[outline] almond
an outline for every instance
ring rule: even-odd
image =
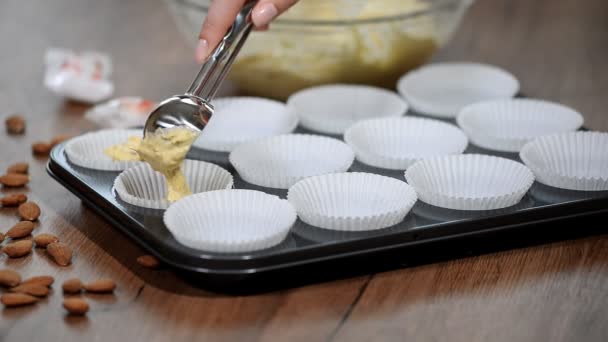
[[[15,307],[33,304],[37,302],[38,298],[27,294],[19,293],[5,293],[0,297],[0,301],[7,307]]]
[[[50,152],[53,146],[49,143],[43,142],[35,142],[32,146],[32,151],[34,155],[43,156],[49,155]]]
[[[34,241],[36,245],[36,247],[42,248],[46,248],[49,244],[60,241],[59,240],[59,238],[53,234],[43,233],[44,234],[39,234],[34,237]]]
[[[139,257],[136,260],[141,266],[149,268],[157,268],[160,264],[159,260],[155,257],[151,255],[143,255]]]
[[[66,310],[67,310],[69,314],[74,315],[82,315],[86,314],[89,310],[89,306],[88,304],[84,299],[80,298],[68,298],[63,301],[63,305]]]
[[[18,213],[22,220],[33,221],[37,220],[39,217],[41,213],[40,207],[35,203],[33,202],[28,202],[21,204],[18,208]]]
[[[54,283],[54,278],[51,276],[35,276],[25,280],[21,283],[22,285],[29,284],[34,284],[49,287]]]
[[[29,168],[29,164],[25,162],[20,162],[9,166],[7,169],[7,174],[15,173],[22,174],[28,174]]]
[[[100,279],[83,285],[83,287],[87,292],[98,293],[108,293],[113,292],[116,287],[116,284],[110,279]]]
[[[28,255],[31,251],[34,243],[30,240],[20,240],[15,242],[8,244],[3,248],[3,252],[12,258],[16,258],[21,257]]]
[[[19,273],[15,271],[8,269],[2,269],[4,270],[0,270],[0,286],[11,287],[19,285],[21,281],[21,277]]]
[[[11,238],[14,239],[22,238],[27,236],[30,235],[34,228],[34,224],[30,221],[21,221],[12,227],[6,234],[6,236]]]
[[[11,194],[1,198],[0,199],[0,203],[5,207],[12,207],[17,206],[27,201],[27,196],[24,194]]]
[[[21,174],[11,173],[1,176],[0,177],[0,184],[1,184],[7,187],[22,187],[26,185],[29,181],[29,176]]]
[[[22,293],[38,297],[47,297],[50,291],[48,287],[37,284],[22,284],[17,286],[10,289],[11,292],[20,293]]]
[[[53,147],[71,138],[71,136],[70,135],[62,134],[63,135],[58,135],[53,138],[50,143]]]
[[[0,243],[2,243],[4,241],[5,237],[4,233],[0,232]]]
[[[25,122],[24,118],[18,115],[15,115],[8,117],[5,121],[6,128],[8,133],[11,134],[20,134],[24,133],[25,129]]]
[[[77,278],[67,279],[62,285],[62,288],[64,293],[73,294],[79,293],[81,291],[82,287],[82,282]]]
[[[45,248],[50,257],[60,266],[66,266],[71,264],[72,252],[70,248],[65,244],[61,242],[55,242],[50,244]]]

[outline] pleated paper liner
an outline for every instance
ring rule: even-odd
[[[420,201],[413,207],[412,212],[416,217],[421,217],[436,222],[454,221],[472,219],[476,219],[486,217],[511,214],[523,209],[533,207],[535,201],[529,196],[524,196],[520,202],[508,207],[491,210],[462,210],[448,209],[434,206]]]
[[[506,71],[494,66],[475,63],[451,62],[453,63],[439,63],[427,65],[406,74],[398,81],[397,88],[399,92],[416,112],[432,116],[444,118],[454,118],[464,106],[482,101],[496,99],[513,97],[519,90],[519,82],[515,77]]]
[[[584,121],[582,115],[576,111],[563,105],[546,101],[533,99],[508,99],[483,102],[465,107],[460,113],[457,120],[459,125],[465,132],[473,144],[487,149],[505,152],[519,152],[526,143],[537,137],[559,133],[575,131],[581,127]]]
[[[295,129],[298,123],[298,119],[294,112],[283,103],[278,101],[263,98],[251,97],[228,97],[214,100],[213,104],[215,111],[208,124],[194,144],[194,147],[210,151],[230,152],[240,144],[262,138],[289,133]]]
[[[293,207],[288,201],[258,191],[248,190],[216,190],[192,195],[176,202],[167,209],[164,216],[164,223],[177,241],[186,246],[200,250],[223,253],[232,253],[256,251],[272,247],[279,244],[285,239],[297,217]]]
[[[468,140],[464,133],[456,126],[436,120],[410,117],[392,118],[370,119],[358,122],[346,131],[344,139],[354,151],[358,160],[366,164],[380,168],[398,170],[404,170],[417,161],[423,159],[445,155],[461,154],[467,148]]]
[[[333,230],[350,231],[375,230],[392,226],[402,221],[417,200],[416,193],[413,188],[404,182],[390,177],[364,173],[335,173],[305,179],[297,183],[289,189],[288,199],[295,207],[301,220],[312,226]]]
[[[608,133],[592,132],[570,132],[538,138],[525,145],[520,152],[520,157],[524,162],[534,173],[539,182],[553,187],[572,190],[589,191],[603,191],[608,190]]]
[[[257,141],[240,145],[230,154],[229,160],[244,181],[256,185],[271,188],[287,189],[301,179],[322,174],[347,171],[354,160],[354,154],[349,146],[343,142],[336,139],[316,135],[296,134],[290,134],[262,139]]]
[[[141,165],[128,169],[120,174],[116,179],[114,183],[114,189],[121,200],[135,206],[153,209],[167,209],[171,203],[166,199],[167,195],[167,186],[165,178],[162,174],[153,170],[148,164],[141,164]],[[193,160],[185,160],[182,166],[182,170],[192,193],[197,193],[214,190],[229,189],[233,187],[233,178],[230,173],[217,165],[201,161]]]
[[[460,210],[492,210],[509,207],[518,203],[526,193],[534,181],[534,175],[525,165],[508,159],[485,155],[466,154],[454,156],[438,157],[417,162],[405,172],[406,181],[414,187],[421,201],[439,207]]]
[[[138,161],[115,161],[105,154],[104,150],[113,145],[122,144],[126,143],[129,137],[135,136],[142,137],[144,132],[140,129],[107,129],[88,133],[81,135],[70,140],[65,147],[65,151],[69,161],[78,166],[91,169],[107,171],[121,171],[142,163]]]
[[[310,130],[327,134],[343,134],[347,128],[359,120],[377,117],[398,117],[403,115],[407,112],[408,106],[399,95],[385,89],[368,86],[336,84],[334,85],[326,85],[309,88],[298,92],[289,97],[287,103],[296,113],[302,126]]]

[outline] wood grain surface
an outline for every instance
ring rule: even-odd
[[[18,161],[30,161],[32,180],[27,190],[29,196],[41,205],[43,213],[35,233],[53,232],[74,249],[73,266],[57,268],[40,249],[20,260],[0,256],[0,268],[16,269],[25,277],[48,274],[57,278],[52,295],[34,306],[0,311],[0,341],[193,341],[511,341],[608,341],[608,239],[605,235],[427,265],[259,295],[239,297],[218,295],[191,287],[168,270],[145,270],[134,261],[143,251],[81,204],[77,198],[49,178],[44,169],[47,159],[31,157],[30,143],[60,134],[77,134],[93,128],[81,118],[86,106],[63,101],[42,88],[44,50],[52,46],[107,51],[114,58],[116,94],[160,99],[183,90],[196,70],[190,45],[179,33],[164,3],[158,0],[69,0],[37,1],[3,0],[0,5],[0,119],[18,111],[28,118],[27,134],[16,138],[0,131],[0,169]],[[519,77],[525,94],[561,102],[581,110],[590,129],[608,130],[608,19],[608,2],[603,0],[477,0],[451,43],[437,56],[438,60],[474,60],[503,66]],[[119,285],[114,295],[84,295],[92,307],[87,317],[68,317],[61,306],[62,296],[59,284],[72,276],[87,280],[110,276]],[[17,221],[15,209],[0,209],[0,231],[5,231]]]

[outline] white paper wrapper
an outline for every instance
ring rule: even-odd
[[[143,130],[139,129],[108,129],[88,133],[71,139],[66,143],[65,150],[67,156],[70,162],[79,166],[92,169],[108,171],[121,171],[131,167],[143,163],[138,161],[115,161],[105,154],[104,150],[113,145],[125,143],[130,136],[143,136]]]
[[[301,220],[313,226],[328,229],[346,231],[355,231],[374,230],[392,226],[402,221],[417,200],[416,193],[412,187],[402,181],[389,177],[366,173],[336,173],[303,179],[288,190],[288,200],[294,205]]]
[[[359,120],[377,117],[396,117],[404,115],[407,111],[408,106],[397,94],[381,88],[359,85],[327,85],[309,88],[298,92],[289,97],[287,103],[296,113],[302,126],[311,130],[328,134],[343,134],[347,128]]]
[[[518,203],[526,193],[534,181],[534,175],[525,165],[505,158],[483,155],[466,154],[456,156],[438,157],[417,162],[405,172],[405,177],[408,183],[414,187],[421,201],[436,206],[450,209],[463,210],[491,210],[509,207]]]
[[[345,140],[354,151],[358,160],[366,164],[381,168],[399,170],[404,170],[418,160],[444,155],[461,154],[466,148],[468,141],[464,133],[454,125],[431,119],[405,117],[403,118],[390,118],[372,119],[361,121],[350,127],[345,134]]]
[[[287,189],[301,179],[313,176],[337,172],[344,172],[350,167],[354,160],[354,153],[348,145],[336,139],[321,136],[302,134],[291,134],[267,138],[254,142],[240,145],[231,153],[229,159],[243,180],[256,185],[272,188]]]
[[[520,153],[520,157],[524,162],[534,173],[538,181],[547,185],[563,189],[587,191],[597,191],[608,190],[608,133],[592,132],[571,132],[542,137],[534,140],[523,147]]]
[[[425,66],[405,74],[398,82],[397,87],[399,92],[417,112],[437,117],[450,118],[456,117],[460,110],[466,106],[478,102],[488,100],[513,97],[519,90],[519,82],[515,77],[506,71],[494,66],[474,63],[458,63],[438,63]]]
[[[122,97],[113,99],[104,103],[99,104],[88,110],[85,114],[85,118],[94,123],[98,126],[104,128],[124,128],[144,126],[149,114],[158,105],[154,102],[140,97]]]
[[[474,144],[487,149],[505,152],[519,152],[526,143],[537,137],[559,133],[574,131],[580,128],[584,121],[582,115],[576,111],[560,104],[534,99],[508,99],[483,102],[465,107],[458,116],[457,120],[458,124],[465,132]]]
[[[214,100],[213,105],[215,109],[213,116],[193,146],[199,148],[212,151],[230,152],[239,144],[267,137],[290,133],[297,127],[298,119],[294,112],[281,102],[263,98],[249,97],[229,97]]]
[[[201,193],[189,196],[172,204],[166,211],[164,217],[164,222],[167,228],[173,235],[177,241],[186,246],[193,248],[212,252],[229,253],[254,251],[272,247],[284,240],[297,217],[295,210],[290,203],[275,196],[252,190],[219,190]]]
[[[96,52],[90,52],[76,53],[72,51],[63,49],[49,49],[46,54],[45,59],[46,70],[45,75],[44,84],[48,89],[61,96],[75,100],[90,103],[98,102],[106,99],[110,97],[114,90],[112,82],[108,79],[111,72],[112,66],[109,56]]]
[[[166,209],[172,203],[166,200],[167,194],[166,178],[163,175],[155,171],[146,163],[142,164],[124,171],[117,177],[114,183],[114,189],[121,200],[136,206],[154,209]],[[233,178],[230,173],[217,165],[201,161],[193,160],[185,160],[182,166],[182,170],[185,176],[190,189],[193,194],[209,191],[227,189],[233,188]]]

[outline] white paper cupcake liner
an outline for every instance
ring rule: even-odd
[[[354,151],[358,160],[369,165],[381,168],[397,170],[404,170],[418,160],[445,155],[461,154],[467,148],[468,140],[464,133],[454,125],[431,119],[404,117],[406,118],[391,118],[371,119],[358,122],[347,130],[344,137],[346,142]]]
[[[537,137],[559,133],[575,131],[581,127],[584,121],[582,115],[576,111],[560,104],[534,99],[508,99],[504,100],[496,100],[478,103],[465,107],[458,116],[457,120],[458,124],[465,132],[473,144],[487,149],[505,152],[519,152],[526,143]]]
[[[287,103],[296,113],[302,126],[311,130],[328,134],[343,134],[346,129],[359,120],[376,117],[396,117],[404,115],[407,111],[408,106],[399,95],[384,89],[369,86],[336,84],[338,85],[328,85],[309,88],[298,92],[289,97]]]
[[[483,155],[465,154],[456,156],[438,157],[417,162],[405,172],[405,177],[408,183],[414,187],[421,201],[436,206],[450,209],[463,210],[491,210],[509,207],[518,203],[526,193],[534,181],[534,176],[530,170],[522,164],[505,158]]]
[[[173,235],[177,241],[186,246],[193,248],[212,252],[229,253],[254,251],[269,248],[278,244],[284,240],[297,217],[294,208],[288,201],[258,191],[248,190],[220,190],[201,193],[190,196],[176,202],[167,209],[164,216],[164,222],[167,228]]]
[[[337,172],[344,172],[350,167],[354,160],[354,154],[350,147],[343,142],[336,139],[321,136],[302,134],[290,134],[267,138],[254,142],[239,145],[229,156],[230,161],[244,181],[256,185],[271,188],[287,189],[301,179],[313,176]]]
[[[166,209],[171,203],[166,199],[167,195],[167,188],[165,176],[155,171],[147,164],[142,164],[124,171],[115,179],[114,188],[117,194],[123,201],[136,206],[154,209]],[[233,178],[230,173],[217,165],[201,161],[191,160],[185,160],[182,165],[182,169],[192,194],[216,190],[229,189],[233,187]]]
[[[592,132],[571,132],[542,137],[534,140],[523,147],[520,153],[521,160],[534,172],[538,181],[547,185],[563,189],[587,191],[599,191],[608,190],[608,133]]]
[[[455,117],[463,107],[481,101],[503,98],[512,98],[519,90],[519,82],[515,77],[506,71],[494,66],[475,63],[438,63],[425,66],[405,74],[398,82],[397,87],[400,94],[405,98],[415,111],[420,113],[438,117],[451,118]]]
[[[402,181],[389,177],[366,173],[336,173],[303,179],[288,190],[288,199],[295,207],[301,220],[312,226],[328,229],[346,231],[359,231],[380,229],[392,226],[402,221],[417,200],[416,193],[412,187]]]
[[[67,142],[65,149],[66,154],[70,162],[84,168],[108,171],[121,171],[131,167],[143,163],[139,161],[115,161],[105,154],[104,150],[113,145],[122,144],[126,143],[129,137],[136,136],[142,137],[144,132],[140,129],[108,129],[89,133],[76,137]]]
[[[97,105],[90,109],[85,114],[85,118],[99,126],[105,128],[124,128],[144,126],[148,116],[157,104],[155,102],[139,97],[120,97]]]
[[[214,114],[198,139],[194,143],[194,147],[212,151],[230,152],[239,144],[267,137],[289,133],[295,129],[298,123],[297,115],[291,109],[281,102],[263,98],[251,97],[229,97],[214,100],[213,105],[215,109]]]

